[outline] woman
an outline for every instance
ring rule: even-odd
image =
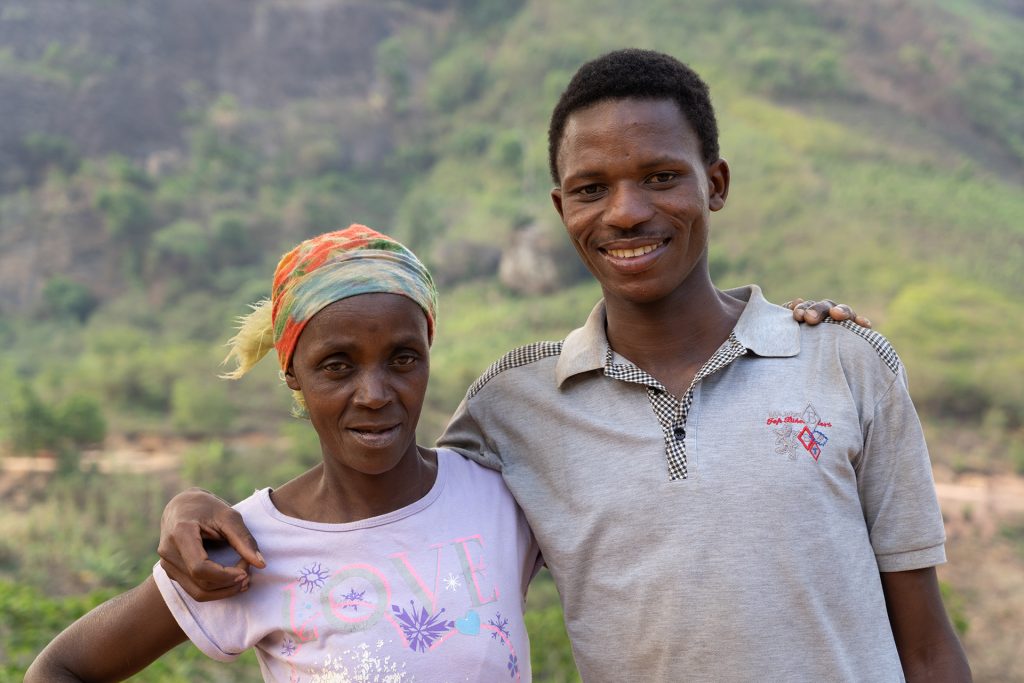
[[[539,552],[525,520],[498,475],[445,450],[433,451],[416,445],[415,432],[427,385],[436,310],[436,290],[429,272],[406,247],[362,225],[304,241],[282,258],[275,272],[271,299],[256,306],[231,344],[238,367],[229,377],[242,377],[273,345],[288,387],[294,391],[299,412],[309,417],[321,443],[323,462],[279,488],[262,490],[235,506],[260,542],[267,566],[252,569],[248,589],[231,599],[197,603],[157,565],[152,576],[135,589],[96,608],[58,636],[34,661],[25,681],[122,680],[187,638],[214,659],[229,660],[255,646],[265,681],[530,680],[528,639],[522,617],[526,587],[539,565]],[[227,565],[238,556],[213,558]]]

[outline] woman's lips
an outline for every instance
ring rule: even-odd
[[[354,439],[365,447],[375,449],[385,448],[391,445],[398,437],[401,431],[401,424],[384,428],[372,427],[350,428],[347,430]]]

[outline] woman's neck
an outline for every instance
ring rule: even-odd
[[[383,515],[405,507],[424,497],[434,485],[438,469],[437,456],[433,451],[416,446],[396,467],[389,471],[378,475],[367,474],[342,467],[332,460],[326,460],[271,493],[274,506],[283,514],[308,521],[327,523],[348,523]]]

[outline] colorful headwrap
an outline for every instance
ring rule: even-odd
[[[323,234],[303,242],[282,257],[275,270],[271,298],[254,305],[252,313],[242,318],[238,334],[229,342],[231,348],[225,362],[235,358],[238,367],[223,377],[238,379],[254,366],[273,346],[276,350],[282,372],[287,370],[302,330],[317,312],[339,300],[367,293],[390,293],[406,296],[422,308],[427,318],[429,341],[433,340],[437,303],[437,291],[430,273],[414,254],[400,243],[363,225],[353,224],[347,229]]]

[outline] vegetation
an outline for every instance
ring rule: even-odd
[[[289,397],[269,363],[238,384],[216,379],[232,319],[269,292],[268,277],[280,252],[305,236],[358,221],[396,234],[427,260],[443,287],[431,385],[420,427],[421,442],[432,442],[474,378],[506,348],[537,339],[560,339],[584,318],[600,294],[563,242],[548,197],[546,118],[557,96],[581,61],[624,44],[665,50],[694,65],[711,83],[733,179],[728,207],[713,218],[712,271],[722,288],[758,281],[771,299],[826,295],[856,304],[898,347],[938,463],[963,472],[1024,472],[1023,362],[1024,302],[1012,294],[1024,290],[1024,116],[1019,95],[1024,84],[1024,17],[1008,3],[973,0],[762,0],[539,3],[453,0],[418,4],[435,20],[408,26],[367,48],[375,63],[374,85],[361,97],[282,98],[274,103],[183,84],[178,148],[164,158],[90,148],[54,122],[9,144],[19,162],[0,171],[0,233],[74,245],[89,267],[45,274],[32,301],[0,314],[0,453],[54,458],[59,477],[29,484],[0,511],[0,680],[15,680],[45,640],[76,616],[149,572],[160,508],[172,491],[194,482],[235,500],[259,486],[283,482],[320,458],[310,431],[288,416]],[[122,73],[117,51],[85,31],[79,40],[41,41],[34,52],[0,49],[0,85],[9,82],[86,94]],[[562,270],[555,293],[524,296],[499,283],[490,257],[527,226],[547,232]],[[534,636],[534,670],[537,681],[576,680],[553,585],[545,574],[533,588],[527,622]],[[181,466],[159,477],[103,474],[90,465],[94,449],[148,438],[179,444]],[[185,648],[137,680],[241,680],[252,668],[220,668]],[[0,23],[34,17],[30,3],[0,9]],[[947,585],[958,628],[967,629],[968,605]]]

